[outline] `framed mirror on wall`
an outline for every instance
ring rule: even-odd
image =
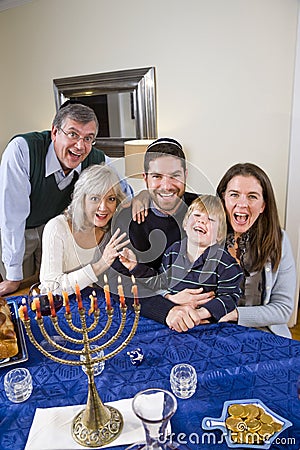
[[[124,142],[133,139],[155,139],[157,134],[156,91],[155,67],[141,68],[63,78],[53,80],[54,95],[57,110],[67,99],[76,100],[93,108],[99,121],[99,132],[96,139],[96,146],[102,149],[109,157],[124,157]]]

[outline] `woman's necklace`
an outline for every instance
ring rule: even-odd
[[[250,232],[249,231],[237,236],[232,232],[228,233],[226,240],[226,245],[230,254],[239,262],[244,271],[247,276],[249,273],[245,266],[245,258],[249,246],[250,236]]]

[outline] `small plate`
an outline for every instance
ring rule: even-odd
[[[7,303],[10,309],[12,321],[13,323],[17,338],[18,352],[15,356],[8,358],[0,359],[0,368],[8,366],[22,362],[28,360],[28,354],[24,336],[23,329],[19,316],[17,303],[13,300],[7,300]]]
[[[287,428],[293,425],[290,421],[280,416],[274,412],[266,406],[258,399],[246,399],[244,400],[233,400],[224,402],[222,414],[220,418],[205,417],[202,421],[202,428],[205,430],[220,429],[224,434],[225,439],[228,447],[232,448],[265,449],[265,450],[269,449],[274,440],[278,437],[279,434]],[[245,443],[237,443],[232,440],[230,436],[229,430],[225,424],[225,420],[227,419],[228,415],[228,407],[233,404],[243,404],[241,405],[253,404],[262,408],[278,422],[282,425],[281,430],[274,433],[264,444],[260,443],[253,442]]]

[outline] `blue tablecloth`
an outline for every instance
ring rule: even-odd
[[[136,334],[126,349],[113,358],[107,361],[103,373],[95,379],[101,399],[105,402],[132,397],[139,391],[146,388],[158,387],[170,390],[169,375],[173,365],[180,362],[189,362],[196,368],[198,376],[198,387],[194,396],[186,400],[178,399],[178,408],[172,419],[172,430],[191,449],[227,449],[227,444],[222,440],[220,431],[213,432],[215,440],[210,436],[210,442],[201,427],[202,419],[207,416],[219,418],[222,412],[224,402],[228,400],[259,398],[270,410],[293,422],[293,426],[281,433],[277,441],[272,444],[271,449],[300,450],[300,402],[297,397],[296,381],[300,373],[300,342],[283,338],[264,332],[231,324],[215,324],[197,327],[189,332],[180,334],[148,319],[141,317]],[[41,355],[26,338],[29,360],[19,365],[28,368],[32,374],[34,389],[30,398],[24,403],[14,404],[7,400],[3,387],[3,379],[6,372],[15,366],[0,369],[0,431],[0,450],[23,450],[25,446],[36,408],[68,405],[85,404],[87,397],[87,378],[80,367],[72,367],[56,363]],[[145,357],[141,365],[136,367],[131,364],[127,351],[136,347],[142,347]],[[119,312],[116,306],[115,319],[112,334],[119,324]],[[133,313],[129,312],[128,327],[132,325]],[[100,301],[103,320],[105,319],[104,305]],[[15,297],[16,301],[21,302],[21,297]],[[90,292],[85,290],[86,297]],[[63,356],[60,352],[55,355]]]

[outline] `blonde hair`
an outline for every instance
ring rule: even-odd
[[[111,167],[101,164],[99,165],[93,165],[83,170],[75,184],[74,190],[71,203],[65,212],[66,218],[72,222],[73,231],[78,231],[86,228],[85,199],[87,195],[93,194],[101,196],[105,195],[110,189],[113,189],[116,196],[118,206],[126,197],[121,188],[119,178],[116,172]],[[110,227],[110,222],[105,228],[106,232]]]
[[[227,231],[226,220],[226,216],[222,202],[218,196],[206,194],[198,197],[192,202],[187,211],[183,220],[183,227],[185,228],[188,220],[193,211],[198,210],[201,212],[205,212],[208,216],[212,216],[218,220],[218,224],[217,241],[219,243],[223,242],[226,238]]]

